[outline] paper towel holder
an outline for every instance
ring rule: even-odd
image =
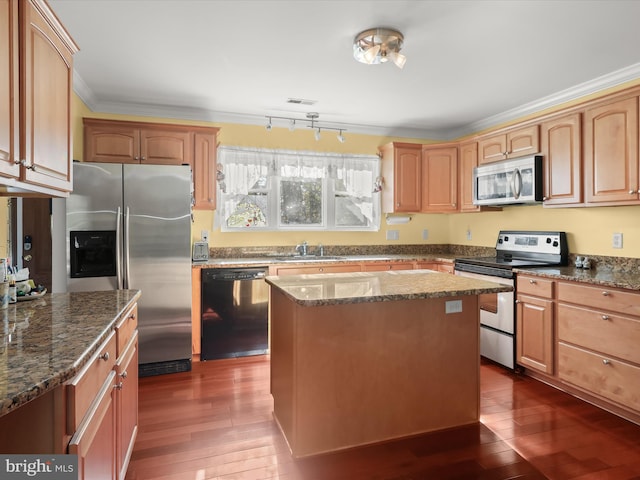
[[[403,214],[405,215],[393,215],[387,214],[386,217],[386,221],[387,225],[391,225],[404,224],[409,223],[412,217],[409,215]]]

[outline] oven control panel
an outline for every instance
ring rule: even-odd
[[[496,250],[500,251],[519,252],[524,252],[546,254],[561,255],[566,248],[566,236],[564,232],[543,232],[521,231],[500,231],[496,245]]]

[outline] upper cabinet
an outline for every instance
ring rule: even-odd
[[[32,193],[50,196],[66,196],[72,187],[71,177],[72,151],[71,128],[71,108],[73,65],[73,54],[79,49],[43,0],[0,0],[0,29],[3,37],[0,43],[0,60],[3,66],[0,81],[0,101],[2,105],[0,121],[0,183],[6,186],[6,194],[13,195]]]
[[[381,174],[383,178],[382,201],[382,213],[407,212],[421,212],[421,198],[422,144],[399,143],[393,142],[379,148],[381,155]]]
[[[587,203],[596,204],[624,203],[631,204],[638,203],[639,196],[638,165],[638,97],[632,97],[589,108],[585,111],[585,147],[584,156],[585,178],[585,199]]]
[[[422,212],[454,212],[458,210],[458,171],[458,148],[454,145],[445,146],[441,145],[435,146],[424,145],[422,151]]]
[[[540,126],[541,134],[541,149],[544,165],[544,205],[562,205],[579,204],[583,202],[582,187],[582,125],[580,112],[544,121]]]
[[[131,122],[110,121],[84,118],[84,161],[95,162],[120,163],[130,163],[172,165],[193,164],[193,136],[189,127],[158,124],[146,124]]]
[[[539,130],[539,125],[532,125],[508,131],[500,134],[483,137],[478,140],[478,146],[479,164],[483,164],[516,157],[539,153],[540,149]]]
[[[181,125],[106,120],[89,118],[84,118],[84,161],[91,162],[156,164],[167,165],[190,165],[192,169],[194,189],[194,209],[209,210],[215,209],[215,174],[217,135],[218,128]]]

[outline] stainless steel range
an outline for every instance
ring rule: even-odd
[[[454,274],[491,281],[515,287],[515,277],[514,268],[531,268],[549,266],[568,265],[568,246],[565,232],[552,231],[513,231],[500,231],[496,244],[496,255],[487,257],[469,257],[455,259]],[[481,295],[479,299],[480,309],[480,319],[481,355],[505,366],[511,369],[515,368],[515,340],[517,333],[515,329],[514,301],[515,297],[514,292]]]

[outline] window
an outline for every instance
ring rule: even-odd
[[[378,156],[333,154],[329,153],[247,149],[236,147],[218,147],[218,201],[222,231],[255,230],[347,230],[374,231],[379,230],[380,218],[380,199],[378,193],[373,193],[374,180],[379,174],[379,161]]]

